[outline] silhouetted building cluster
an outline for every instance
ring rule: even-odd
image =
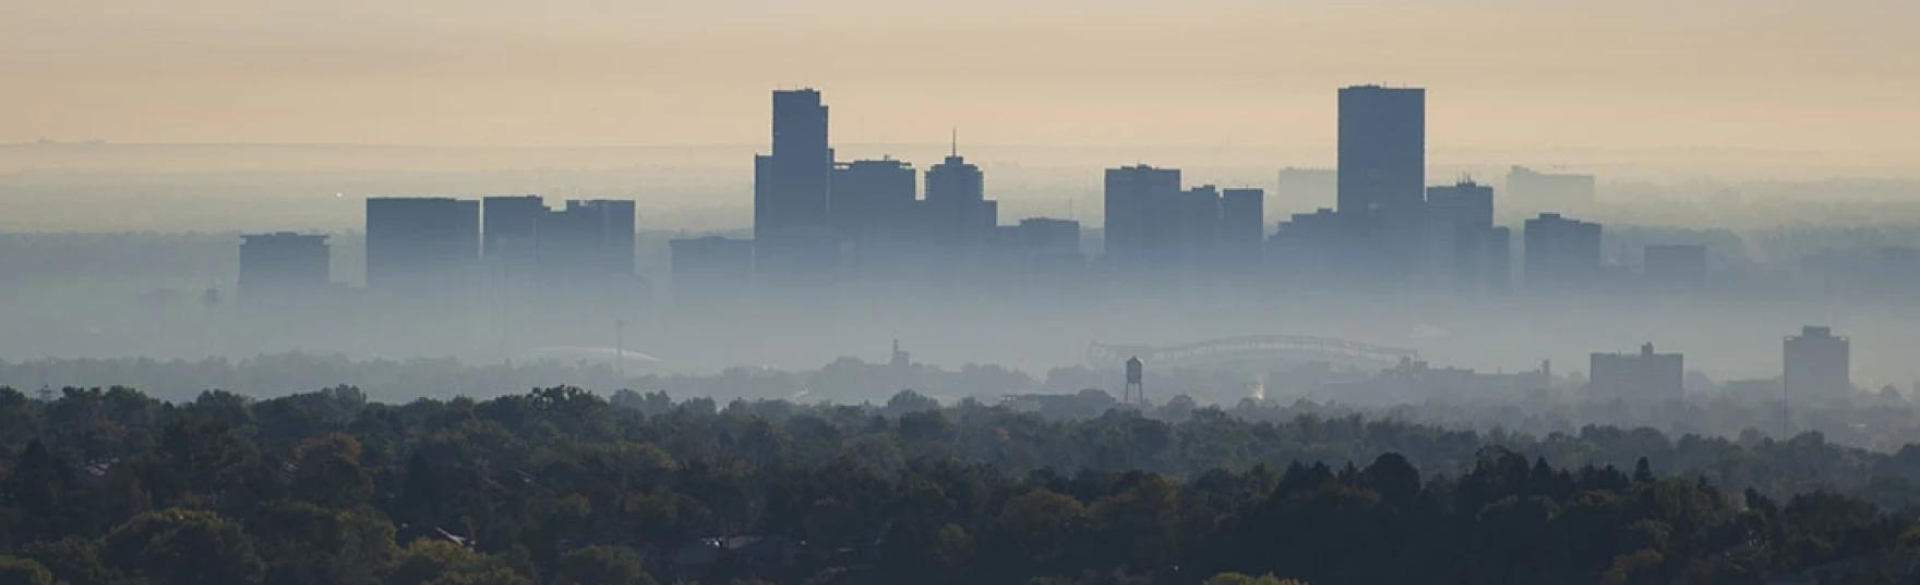
[[[560,209],[549,209],[540,196],[491,196],[479,200],[438,197],[374,197],[366,199],[366,249],[367,289],[394,300],[431,300],[479,291],[513,294],[563,295],[572,301],[595,297],[613,300],[644,299],[648,293],[635,271],[635,203],[628,200],[570,200]]]
[[[924,197],[913,164],[891,158],[837,162],[829,140],[828,109],[817,90],[803,89],[774,91],[772,152],[755,157],[754,235],[745,258],[737,241],[694,239],[671,241],[674,280],[694,290],[715,286],[773,287],[852,280],[942,283],[988,275],[1020,276],[1027,271],[1076,272],[1086,264],[1079,249],[1079,222],[1033,217],[1012,226],[1000,226],[997,202],[986,198],[984,172],[955,151],[924,172]]]

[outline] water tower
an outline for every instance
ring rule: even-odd
[[[1146,405],[1143,383],[1143,362],[1136,356],[1130,358],[1125,362],[1126,376],[1125,386],[1123,390],[1122,403]]]

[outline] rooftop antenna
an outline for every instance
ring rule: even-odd
[[[950,128],[950,143],[951,147],[950,156],[957,157],[957,127],[955,128]]]

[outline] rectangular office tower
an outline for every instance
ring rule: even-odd
[[[986,199],[984,195],[984,174],[978,166],[967,162],[956,150],[926,171],[925,221],[929,243],[937,249],[958,250],[972,250],[992,240],[997,224],[997,202]]]
[[[874,160],[860,160],[835,165],[831,177],[829,212],[834,226],[841,236],[861,245],[876,244],[890,235],[889,231],[903,228],[912,223],[918,185],[917,173],[911,164],[889,158]]]
[[[1509,230],[1493,226],[1494,193],[1492,188],[1466,179],[1451,185],[1427,187],[1426,239],[1421,251],[1425,272],[1435,281],[1444,283],[1459,292],[1497,292],[1506,290],[1509,285]]]
[[[1181,196],[1181,177],[1179,169],[1160,169],[1145,165],[1106,169],[1104,191],[1105,227],[1104,234],[1105,260],[1113,268],[1130,269],[1165,258],[1171,251],[1179,215],[1178,203]]]
[[[1682,397],[1684,393],[1684,367],[1683,356],[1677,353],[1667,354],[1655,353],[1653,344],[1643,344],[1639,353],[1591,353],[1589,393],[1597,400],[1622,400],[1630,403],[1655,404]]]
[[[1783,380],[1785,389],[1789,396],[1805,399],[1843,396],[1852,390],[1850,378],[1850,342],[1848,338],[1834,336],[1828,326],[1804,326],[1801,335],[1787,337],[1783,344]]]
[[[1424,88],[1395,88],[1367,85],[1339,89],[1337,211],[1344,213],[1376,211],[1417,211],[1422,204],[1424,183]]]
[[[318,293],[328,286],[330,278],[330,258],[326,235],[307,235],[288,232],[243,235],[239,253],[239,266],[237,288],[240,301],[250,303],[304,297]]]
[[[425,294],[451,292],[469,285],[479,256],[480,240],[480,201],[446,198],[373,197],[366,200],[366,285],[371,290]]]
[[[539,222],[536,243],[537,260],[543,272],[553,277],[618,279],[634,276],[636,207],[632,200],[567,200],[563,209],[547,213]]]
[[[1600,271],[1601,225],[1565,217],[1555,213],[1544,213],[1525,222],[1523,236],[1524,272],[1523,277],[1528,288],[1539,290],[1567,290],[1594,286],[1599,279]]]
[[[792,275],[825,273],[838,263],[837,242],[830,221],[830,187],[834,156],[828,140],[828,109],[815,89],[774,91],[772,97],[772,144],[770,153],[755,157],[754,227],[758,268],[767,272]]]

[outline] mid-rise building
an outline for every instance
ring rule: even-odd
[[[325,235],[310,235],[287,232],[243,235],[239,253],[237,292],[240,301],[247,303],[304,297],[319,293],[330,284],[330,252]]]
[[[1105,220],[1104,239],[1105,257],[1108,264],[1117,269],[1136,269],[1166,261],[1174,243],[1181,192],[1181,172],[1177,169],[1165,169],[1144,165],[1107,169],[1105,173],[1104,198]]]
[[[1591,355],[1589,393],[1597,400],[1622,400],[1630,403],[1655,404],[1682,398],[1684,394],[1684,357],[1677,353],[1655,353],[1653,344],[1648,343],[1643,345],[1638,353],[1595,353]]]
[[[1601,272],[1601,225],[1565,217],[1555,213],[1545,213],[1526,221],[1523,234],[1524,278],[1528,288],[1539,290],[1568,290],[1594,286],[1598,282]]]
[[[1783,384],[1789,396],[1803,399],[1817,399],[1841,396],[1852,391],[1850,375],[1850,342],[1848,338],[1833,336],[1830,328],[1825,326],[1804,326],[1800,335],[1787,337],[1783,344]]]
[[[967,162],[956,150],[939,163],[926,170],[926,194],[925,199],[926,235],[937,249],[975,251],[991,242],[997,223],[997,202],[986,199],[984,193],[984,176],[979,167]]]
[[[428,294],[454,291],[471,284],[480,249],[480,201],[448,198],[375,197],[366,199],[366,284],[369,289],[407,294]]]

